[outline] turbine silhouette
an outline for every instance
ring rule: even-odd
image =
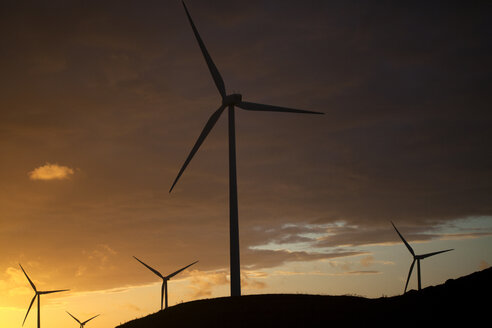
[[[40,328],[40,296],[46,294],[56,293],[59,292],[68,291],[69,289],[60,290],[42,291],[38,291],[33,283],[21,265],[19,264],[21,268],[29,282],[35,292],[35,294],[30,304],[23,322],[22,325],[24,325],[30,310],[37,296],[38,301],[37,304],[37,327]]]
[[[172,273],[167,276],[164,276],[159,272],[143,262],[134,256],[134,258],[142,264],[159,277],[163,280],[162,286],[161,289],[161,311],[163,308],[163,299],[165,295],[165,308],[169,307],[168,306],[167,281],[187,268],[193,265],[199,261],[196,261]]]
[[[400,233],[392,221],[391,223],[399,236],[413,257],[413,259],[409,272],[405,286],[404,293],[406,293],[407,288],[412,272],[415,262],[417,262],[418,280],[418,289],[420,292],[421,288],[421,277],[420,260],[422,260],[428,257],[453,250],[454,249],[450,249],[429,253],[420,255],[416,255],[414,251],[408,243]]]
[[[87,323],[93,319],[99,316],[99,314],[95,316],[94,316],[87,320],[83,322],[79,321],[77,318],[67,311],[66,311],[70,316],[80,324],[80,327],[78,328],[83,328],[85,325]]]
[[[181,168],[171,187],[169,192],[171,192],[184,171],[199,148],[227,106],[228,110],[229,156],[229,197],[230,219],[230,266],[231,288],[231,296],[241,296],[240,276],[239,233],[236,167],[235,123],[234,107],[238,107],[245,110],[256,111],[266,111],[295,113],[314,114],[322,114],[324,113],[262,104],[242,101],[242,94],[227,94],[224,82],[218,70],[208,52],[197,30],[185,4],[183,0],[184,8],[192,29],[216,86],[222,98],[222,103],[218,109],[213,113],[206,124],[192,149]]]

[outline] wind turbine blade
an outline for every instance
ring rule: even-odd
[[[415,254],[412,248],[411,247],[400,233],[396,227],[393,223],[392,221],[391,223],[398,234],[410,252],[415,258]]]
[[[171,274],[166,277],[168,279],[169,279],[181,272],[187,268],[197,263],[199,261],[196,261],[186,266]]]
[[[417,256],[422,259],[435,255],[446,252],[453,250],[454,249],[448,249],[446,250],[445,250],[429,253],[421,255]]]
[[[67,311],[66,311],[68,314],[80,324],[82,324],[77,318]]]
[[[235,105],[236,106],[246,110],[261,111],[287,112],[294,113],[315,114],[325,114],[321,112],[303,110],[277,106],[261,104],[249,102],[241,102]]]
[[[21,264],[19,264],[23,272],[31,285],[35,292],[37,292],[37,290],[35,286],[27,274],[23,268]]]
[[[99,316],[101,314],[97,314],[99,315],[94,316],[91,318],[81,323],[83,325],[87,324],[86,323]]]
[[[206,124],[196,142],[184,163],[181,168],[170,189],[169,192],[171,192],[182,174],[201,145],[205,139],[216,123],[226,106],[223,105],[213,113]]]
[[[405,287],[404,293],[406,293],[407,288],[411,275],[414,265],[416,260],[414,259],[410,267],[409,273],[407,279]]]
[[[60,290],[44,291],[40,291],[39,294],[48,294],[60,292],[69,291],[69,289],[63,289],[65,290]]]
[[[161,278],[164,279],[164,278],[161,274],[161,273],[149,266],[134,256],[133,256],[134,258],[150,270],[155,274]]]
[[[183,0],[182,2],[185,10],[190,23],[194,33],[196,39],[199,45],[208,67],[211,74],[213,78],[218,90],[223,98],[227,95],[226,94],[224,82],[217,68],[209,54],[199,34],[198,30],[197,30],[185,4]]]
[[[38,298],[38,294],[36,293],[31,302],[28,309],[22,325],[24,325],[24,324],[26,320],[30,310],[36,298],[37,296]]]

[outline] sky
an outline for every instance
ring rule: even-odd
[[[237,161],[240,238],[243,294],[298,293],[375,297],[401,295],[412,258],[389,222],[394,223],[418,254],[451,248],[455,250],[422,261],[422,286],[434,285],[489,267],[492,262],[492,183],[491,42],[490,2],[418,1],[407,2],[323,1],[207,1],[187,0],[188,9],[230,93],[239,91],[247,101],[325,112],[322,116],[236,110]],[[42,326],[77,326],[65,310],[84,320],[101,313],[87,327],[110,327],[157,311],[160,306],[160,280],[131,256],[136,256],[166,275],[196,260],[200,261],[169,282],[169,304],[229,295],[228,172],[227,118],[222,116],[170,195],[169,188],[208,118],[220,106],[220,98],[192,32],[180,1],[6,1],[0,5],[0,327],[20,328],[34,292],[19,267],[20,263],[39,289],[71,289],[63,293],[42,296]],[[36,327],[36,308],[32,309],[23,327]],[[408,289],[417,289],[415,271]]]

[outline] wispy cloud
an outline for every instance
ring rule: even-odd
[[[381,274],[381,272],[380,271],[370,270],[348,271],[336,273],[331,272],[311,271],[302,272],[278,270],[274,272],[274,275],[285,276],[341,276],[354,275],[377,274]]]
[[[475,238],[488,237],[492,235],[492,233],[490,232],[471,232],[469,233],[461,233],[449,234],[445,234],[439,239],[446,240],[456,240],[471,239]]]
[[[143,311],[142,308],[141,308],[134,304],[130,303],[125,303],[127,304],[119,305],[119,309],[120,308],[126,311],[141,312]]]
[[[74,170],[66,166],[62,166],[57,164],[46,163],[45,165],[39,167],[28,173],[30,180],[61,180],[69,178],[70,176],[74,174]]]
[[[373,258],[372,254],[361,259],[360,262],[361,266],[366,267],[368,267],[374,264],[374,256]]]
[[[380,274],[383,272],[372,270],[367,270],[365,271],[355,271],[345,272],[344,275],[358,275],[375,274]]]
[[[229,284],[229,273],[224,270],[210,271],[208,272],[204,271],[194,270],[190,272],[191,279],[190,280],[190,285],[193,290],[193,298],[211,297],[213,293],[213,289],[222,286]],[[267,283],[263,281],[259,281],[258,279],[265,278],[267,277],[267,273],[261,271],[245,270],[241,274],[241,285],[244,290],[260,290],[267,287]]]
[[[258,290],[263,289],[267,287],[267,283],[263,281],[259,281],[253,278],[266,278],[266,273],[262,272],[250,271],[246,272],[241,273],[241,285],[243,289],[248,290]]]
[[[328,276],[333,275],[328,273],[319,271],[293,271],[279,270],[275,270],[273,273],[273,275],[282,276],[306,276],[310,275],[315,276]]]
[[[227,271],[202,272],[195,270],[190,273],[191,277],[191,285],[194,290],[193,298],[208,297],[212,296],[212,288],[217,286],[229,284],[228,275]]]
[[[490,267],[490,265],[484,260],[482,260],[479,265],[479,269],[482,270],[484,270]]]
[[[26,295],[31,293],[28,286],[27,281],[21,270],[13,267],[8,267],[5,271],[5,278],[0,280],[0,291],[2,294],[15,295]]]
[[[83,253],[87,255],[88,260],[99,262],[99,264],[103,269],[107,264],[108,266],[108,260],[112,257],[113,257],[118,253],[106,244],[99,244],[96,249],[93,250],[88,252],[89,251],[83,251]],[[78,274],[82,274],[84,273],[86,268],[82,267],[81,269],[80,265],[77,271]]]

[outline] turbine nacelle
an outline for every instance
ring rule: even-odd
[[[199,148],[226,108],[229,107],[228,124],[229,134],[229,203],[230,215],[229,220],[230,242],[230,274],[231,296],[241,296],[240,280],[239,235],[236,163],[235,124],[234,111],[230,110],[235,106],[245,110],[254,111],[279,112],[314,114],[324,114],[320,112],[308,111],[298,109],[268,105],[242,101],[242,95],[237,93],[227,94],[225,84],[221,75],[210,55],[197,29],[183,0],[183,5],[190,24],[196,39],[214,82],[222,99],[222,104],[210,117],[181,168],[172,185],[169,192],[171,192],[182,174]]]
[[[61,292],[66,291],[68,291],[68,289],[62,290],[40,291],[37,290],[34,284],[25,271],[22,266],[22,265],[19,264],[22,270],[29,282],[35,293],[34,297],[32,299],[23,322],[22,324],[23,326],[25,322],[32,306],[36,299],[37,297],[38,301],[37,306],[38,315],[37,320],[38,318],[38,325],[37,323],[38,328],[40,327],[40,299],[41,295],[42,295]]]
[[[242,95],[240,94],[231,94],[224,97],[223,96],[222,104],[223,106],[236,105],[242,102]]]
[[[166,276],[163,276],[160,272],[143,262],[139,259],[137,257],[133,256],[135,259],[147,268],[156,275],[162,279],[163,283],[162,282],[161,293],[161,310],[163,309],[163,305],[164,299],[165,297],[165,308],[169,307],[168,306],[167,287],[167,282],[176,275],[178,274],[189,267],[197,263],[199,261],[196,261],[170,274]]]
[[[415,254],[414,250],[412,248],[398,230],[395,225],[391,222],[395,230],[413,257],[413,260],[411,265],[410,268],[405,287],[404,292],[405,294],[407,289],[408,285],[412,272],[415,262],[417,262],[418,278],[418,289],[420,292],[421,288],[421,278],[420,261],[428,257],[447,252],[452,250],[454,249],[450,249],[433,252],[424,254]]]

